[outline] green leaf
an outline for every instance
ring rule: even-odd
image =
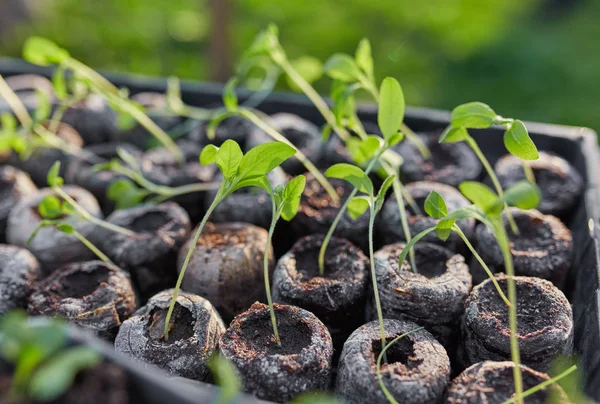
[[[237,78],[233,77],[227,82],[224,88],[223,93],[223,103],[228,111],[235,111],[238,107],[238,101],[236,93],[235,88],[238,82]]]
[[[35,90],[37,101],[37,106],[34,112],[34,120],[37,122],[42,122],[46,120],[50,117],[52,107],[50,99],[48,95],[44,92],[38,89]]]
[[[219,150],[219,147],[216,146],[211,144],[207,144],[202,150],[200,156],[200,164],[204,165],[208,165],[212,164],[216,162],[216,158]]]
[[[248,179],[262,176],[267,174],[284,161],[293,156],[297,152],[294,148],[282,142],[267,142],[254,147],[244,155],[239,165],[238,174],[238,179]]]
[[[478,208],[491,215],[497,215],[503,210],[503,203],[495,192],[485,185],[474,181],[464,181],[458,187],[465,197],[475,204]]]
[[[43,218],[48,219],[56,219],[64,214],[62,202],[57,196],[53,195],[47,195],[38,205],[38,209],[39,213]]]
[[[4,112],[0,114],[0,123],[2,131],[2,132],[7,133],[13,133],[16,131],[17,127],[17,121],[15,118],[11,113],[7,112]]]
[[[374,65],[372,55],[370,42],[367,38],[363,38],[359,43],[355,55],[355,59],[356,63],[363,71],[367,76],[367,77],[372,78],[374,73]]]
[[[356,110],[356,106],[354,97],[354,93],[357,87],[353,85],[349,85],[336,79],[332,84],[331,97],[333,102],[332,109],[336,120],[336,124],[340,126],[346,126],[345,119],[349,119],[354,116]]]
[[[447,206],[444,199],[442,195],[435,191],[431,191],[427,197],[425,201],[424,208],[427,214],[433,218],[440,219],[446,217],[448,214]]]
[[[68,94],[65,76],[65,68],[62,66],[58,66],[52,76],[52,83],[53,87],[56,97],[60,100],[64,100]]]
[[[218,150],[215,158],[215,162],[222,172],[224,177],[230,180],[237,174],[237,171],[243,156],[240,146],[233,140],[227,139]]]
[[[361,73],[354,59],[346,54],[338,53],[331,56],[331,58],[325,63],[324,68],[325,73],[332,78],[344,82],[357,82]]]
[[[504,200],[508,205],[517,207],[524,210],[533,209],[537,207],[541,201],[542,197],[540,189],[537,185],[526,180],[523,180],[516,183],[504,192]]]
[[[31,63],[43,66],[54,64],[60,64],[71,57],[67,51],[48,39],[36,36],[32,36],[27,39],[23,47],[23,55],[24,59]]]
[[[280,47],[278,37],[278,29],[276,25],[270,24],[267,28],[258,34],[255,38],[247,51],[244,56],[246,58],[265,54],[269,55],[273,52],[277,51]]]
[[[321,140],[324,144],[327,141],[333,130],[331,125],[327,124],[325,124],[322,129],[321,134]]]
[[[505,132],[504,137],[504,144],[508,151],[513,155],[523,160],[536,160],[540,157],[537,148],[531,139],[523,122],[519,120],[514,120]]]
[[[218,403],[228,403],[242,391],[242,383],[234,366],[223,356],[215,353],[208,362],[208,366],[212,373],[220,389],[218,395]]]
[[[247,187],[257,187],[266,190],[270,195],[272,192],[271,185],[266,175],[262,175],[264,176],[254,177],[249,179],[243,180],[236,184],[236,185],[231,191],[231,193],[239,189]]]
[[[58,230],[66,234],[73,234],[75,231],[75,227],[69,224],[68,224],[62,223],[64,224],[58,224],[56,227]]]
[[[379,212],[383,206],[384,201],[387,193],[389,189],[392,185],[395,178],[395,175],[391,175],[386,178],[380,188],[376,198],[376,212]]]
[[[351,218],[355,220],[361,216],[369,207],[371,202],[369,198],[363,196],[359,196],[353,198],[348,205],[348,213]]]
[[[374,156],[383,145],[383,140],[381,137],[374,135],[370,135],[363,139],[359,139],[355,137],[351,137],[346,144],[346,148],[353,159],[357,164],[362,164],[374,157]]]
[[[60,169],[61,165],[60,161],[56,161],[51,167],[47,175],[47,182],[50,187],[59,187],[63,185],[64,184],[64,180],[60,175]]]
[[[398,132],[388,137],[387,142],[390,147],[395,145],[401,142],[405,137],[404,133]]]
[[[386,140],[397,133],[399,130],[403,121],[405,110],[405,102],[402,89],[398,81],[390,77],[386,77],[381,84],[378,111],[378,125]]]
[[[480,102],[471,102],[457,106],[452,112],[451,121],[452,126],[457,127],[463,127],[468,129],[487,128],[492,126],[497,115],[488,105]]]
[[[117,117],[116,125],[119,130],[123,131],[127,131],[132,129],[136,127],[138,123],[136,119],[132,117],[129,113],[116,109],[116,119]]]
[[[435,231],[438,238],[443,241],[446,241],[449,237],[451,233],[451,230],[454,225],[456,221],[456,219],[442,219],[436,224]]]
[[[454,143],[466,140],[469,136],[468,131],[463,127],[457,127],[449,126],[443,133],[439,140],[439,143]]]
[[[305,187],[306,179],[303,175],[299,175],[287,183],[283,192],[283,196],[281,216],[284,220],[288,221],[292,220],[295,216],[297,214],[301,198],[303,192]]]
[[[72,384],[78,372],[96,365],[101,362],[102,358],[98,353],[85,346],[76,346],[65,350],[51,358],[49,361],[40,366],[38,370],[33,373],[29,382],[28,391],[31,398],[42,401],[49,401],[58,397],[66,391]]]
[[[344,163],[340,163],[332,166],[325,171],[325,176],[333,178],[343,179],[351,184],[360,191],[372,196],[373,196],[374,191],[372,182],[363,170],[356,166]]]
[[[149,192],[143,189],[138,188],[134,183],[127,179],[120,179],[112,183],[111,183],[107,190],[107,198],[115,202],[117,209],[124,209],[134,207],[142,203],[149,194]]]
[[[296,71],[304,80],[310,84],[321,78],[323,74],[323,64],[319,59],[311,56],[305,56],[290,62],[293,67]],[[291,90],[298,92],[302,92],[302,89],[298,87],[296,83],[288,76],[286,76],[287,83]]]

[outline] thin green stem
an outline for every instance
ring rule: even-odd
[[[477,143],[471,136],[467,136],[466,141],[470,148],[474,151],[476,155],[483,165],[486,172],[490,178],[497,193],[500,198],[503,198],[504,194],[502,187],[491,165],[479,147]],[[504,210],[511,228],[511,230],[514,234],[519,235],[519,231],[518,227],[510,210],[506,203]]]
[[[392,182],[392,187],[399,209],[401,224],[407,243],[411,243],[410,242],[412,238],[411,232],[409,227],[405,208],[405,204],[402,191],[402,185],[397,175]],[[416,259],[414,249],[411,248],[409,251],[409,261],[413,272],[417,273]]]
[[[387,344],[384,347],[378,356],[377,361],[376,368],[376,372],[379,384],[384,394],[390,403],[395,404],[399,404],[391,394],[383,382],[381,371],[381,363],[387,351],[390,347],[401,339],[406,337],[411,334],[419,331],[425,328],[423,327],[419,327],[415,329],[403,334],[395,338]]]
[[[56,187],[51,187],[53,191],[72,206],[79,215],[83,219],[106,229],[115,232],[122,234],[129,237],[137,237],[137,233],[130,230],[113,224],[105,221],[96,217],[92,215],[88,212],[81,206],[69,195],[60,188],[55,186]]]
[[[454,224],[452,229],[463,241],[472,254],[483,268],[486,272],[489,278],[494,285],[501,298],[505,302],[507,306],[510,306],[510,302],[502,290],[496,279],[494,275],[473,246],[458,225]]]
[[[269,276],[270,278],[269,267],[269,254],[271,246],[271,242],[273,234],[277,221],[281,214],[281,208],[276,206],[273,195],[271,197],[272,201],[273,215],[267,238],[267,241],[263,260],[264,278],[265,288],[270,314],[274,336],[277,344],[281,347],[281,343],[279,335],[273,302],[272,300]]]
[[[525,176],[529,182],[535,184],[536,182],[535,176],[533,170],[529,161],[527,161],[523,160],[523,168]]]
[[[339,203],[340,199],[335,189],[331,184],[312,162],[307,158],[305,154],[301,151],[292,143],[288,139],[262,120],[255,114],[251,110],[240,108],[236,113],[240,116],[250,121],[262,130],[273,139],[281,142],[293,147],[296,151],[295,156],[322,186],[334,202]]]
[[[519,399],[523,399],[534,394],[539,391],[553,384],[577,370],[577,365],[573,365],[558,375],[543,382],[529,389],[524,392],[518,397],[516,396],[510,399],[503,402],[502,404],[509,404],[516,403]]]
[[[400,128],[401,132],[405,134],[406,138],[412,143],[413,143],[420,153],[425,159],[431,159],[431,151],[419,136],[413,131],[404,123],[402,123]]]
[[[33,121],[29,113],[26,108],[22,102],[19,98],[9,86],[0,74],[0,96],[4,98],[14,112],[20,122],[22,127],[28,128],[32,125]]]
[[[110,265],[115,266],[115,264],[99,249],[91,242],[85,237],[82,234],[75,230],[72,234],[89,249],[99,258],[104,262]]]
[[[164,330],[164,339],[167,340],[169,331],[170,321],[184,276],[203,229],[215,208],[221,203],[224,198],[225,192],[222,191],[224,184],[224,182],[204,216],[190,244],[183,264],[180,271],[174,290],[165,321]]]
[[[371,203],[370,206],[369,231],[368,237],[369,249],[369,255],[371,271],[372,284],[376,308],[380,329],[381,334],[382,350],[385,348],[385,331],[382,311],[379,294],[374,259],[373,236],[374,221],[376,212],[375,212],[374,208]]]

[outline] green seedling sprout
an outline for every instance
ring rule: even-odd
[[[497,194],[501,197],[503,196],[503,189],[492,167],[474,139],[469,133],[468,129],[485,129],[495,125],[502,125],[506,129],[503,138],[504,144],[509,153],[523,160],[523,165],[527,179],[531,182],[535,182],[534,175],[528,161],[536,160],[540,157],[537,148],[531,139],[525,126],[522,121],[500,116],[489,106],[480,102],[471,102],[457,106],[452,112],[450,125],[439,139],[439,143],[451,143],[463,141],[474,151],[491,180]],[[507,206],[505,205],[506,215],[513,233],[518,234],[518,228]]]
[[[259,116],[261,113],[239,105],[235,91],[235,86],[237,82],[237,78],[233,78],[224,86],[223,100],[226,110],[214,117],[208,129],[208,135],[209,139],[214,139],[216,128],[226,118],[237,115],[251,122],[266,133],[270,137],[276,141],[284,143],[291,147],[295,150],[295,156],[314,177],[318,181],[334,202],[339,202],[339,197],[335,189],[305,154],[267,122],[268,117],[264,116],[264,119]]]
[[[282,142],[269,142],[254,147],[244,155],[236,141],[228,139],[219,147],[208,145],[202,149],[199,162],[204,165],[216,163],[223,176],[222,182],[213,200],[194,235],[179,274],[167,314],[164,327],[164,336],[167,341],[170,324],[170,320],[185,273],[203,229],[215,208],[236,190],[246,187],[258,187],[269,190],[268,181],[266,175],[284,161],[295,154],[295,149]]]
[[[272,205],[272,211],[273,211],[271,224],[269,228],[265,251],[263,264],[265,288],[270,312],[274,336],[277,344],[281,345],[271,293],[269,278],[269,251],[273,234],[277,223],[280,217],[287,221],[292,220],[297,214],[302,194],[305,188],[306,178],[302,175],[300,175],[290,181],[284,186],[279,186],[274,189],[271,188],[270,183],[266,188],[271,195]]]
[[[370,214],[369,221],[368,241],[369,247],[369,257],[371,265],[371,274],[373,290],[382,339],[382,350],[385,346],[385,332],[378,288],[376,278],[374,258],[373,236],[374,222],[376,214],[380,211],[383,206],[385,196],[392,184],[394,176],[388,177],[383,183],[378,193],[375,195],[372,181],[364,171],[358,167],[350,164],[341,163],[331,166],[325,173],[327,177],[342,179],[348,182],[365,195],[356,196],[351,199],[348,204],[348,212],[351,218],[355,219],[359,217],[368,209]]]
[[[78,372],[96,365],[101,362],[102,358],[96,351],[84,346],[68,347],[67,330],[65,325],[61,320],[45,318],[28,318],[24,311],[17,310],[5,314],[0,320],[0,356],[15,367],[9,392],[5,398],[9,400],[32,399],[36,401],[53,401],[66,392],[72,384]]]
[[[219,388],[219,391],[213,401],[213,404],[226,404],[230,402],[241,393],[243,384],[239,376],[231,362],[221,355],[215,352],[208,362],[208,366],[212,373]]]
[[[380,157],[393,146],[403,140],[404,135],[399,131],[403,121],[405,106],[403,93],[400,85],[395,79],[388,77],[381,83],[381,92],[382,96],[379,103],[378,116],[378,124],[383,135],[383,139],[373,135],[368,135],[359,141],[347,143],[351,154],[357,164],[363,164],[370,160],[365,170],[367,175],[378,166]],[[338,212],[325,237],[319,252],[318,262],[320,274],[324,276],[324,261],[327,248],[336,228],[346,211],[350,202],[357,194],[359,188],[355,187]],[[397,193],[402,227],[409,242],[411,237],[402,196]],[[410,259],[412,268],[416,272],[416,267],[414,259],[414,253],[411,249]],[[394,183],[399,184],[395,176]],[[394,191],[399,189],[394,185]]]
[[[58,65],[58,74],[62,74],[67,70],[71,70],[78,80],[86,84],[91,91],[103,97],[115,111],[121,115],[120,121],[127,121],[129,116],[146,129],[166,147],[167,147],[181,164],[184,160],[183,155],[171,138],[153,121],[146,115],[140,105],[130,100],[126,90],[118,88],[101,75],[86,65],[73,58],[67,51],[48,39],[32,36],[25,43],[23,49],[23,56],[25,60],[41,66]],[[64,95],[62,84],[62,79],[56,78],[55,82],[61,86],[60,95]]]
[[[394,404],[398,404],[385,385],[382,378],[381,371],[381,364],[385,357],[387,350],[393,346],[397,342],[401,339],[421,330],[425,327],[419,327],[417,328],[405,333],[398,336],[391,341],[385,345],[378,356],[376,364],[376,372],[378,381],[381,388],[384,394],[390,403]]]
[[[177,196],[191,193],[200,192],[217,189],[221,184],[217,182],[188,184],[176,187],[155,184],[146,178],[138,161],[133,155],[122,148],[117,148],[117,154],[119,157],[104,163],[97,164],[93,168],[94,172],[105,171],[112,171],[127,177],[127,179],[120,179],[112,183],[107,190],[107,195],[109,199],[115,201],[118,209],[128,208],[138,205],[146,200],[153,203],[160,203]]]
[[[460,219],[473,218],[481,222],[488,227],[495,237],[503,255],[504,262],[507,279],[511,358],[516,365],[513,369],[516,395],[519,404],[524,401],[520,398],[523,392],[522,374],[520,367],[520,356],[517,333],[517,300],[513,261],[508,236],[503,222],[502,215],[506,205],[513,206],[526,210],[536,208],[541,200],[541,193],[536,184],[523,180],[510,187],[500,196],[488,187],[480,183],[469,181],[461,183],[459,187],[464,196],[474,204],[448,213],[442,197],[438,193],[432,194],[428,198],[427,213],[440,220],[434,229],[427,229],[426,233],[435,230],[439,238],[447,239],[451,231],[457,231],[456,220]],[[423,231],[407,244],[399,259],[401,266],[406,256],[407,252],[418,240],[424,236]],[[496,290],[502,291],[495,281]],[[484,269],[491,274],[484,264]]]

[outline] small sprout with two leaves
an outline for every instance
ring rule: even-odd
[[[200,164],[207,165],[215,163],[223,175],[221,183],[212,202],[195,233],[185,258],[178,277],[164,325],[164,336],[167,341],[170,324],[170,321],[183,278],[203,229],[215,208],[230,195],[237,190],[246,187],[258,187],[268,190],[272,189],[266,175],[297,152],[294,148],[282,142],[269,142],[256,146],[244,154],[237,142],[228,139],[219,147],[208,145],[203,148],[200,157]]]
[[[348,205],[348,212],[351,217],[355,219],[359,217],[368,209],[370,214],[369,221],[368,241],[369,247],[369,257],[371,265],[371,271],[372,285],[382,339],[382,348],[385,347],[385,333],[382,310],[380,302],[374,262],[374,253],[373,238],[374,222],[376,214],[380,211],[383,206],[386,194],[394,180],[394,176],[387,177],[376,195],[373,184],[366,173],[358,167],[350,164],[341,163],[330,167],[325,173],[327,177],[342,179],[348,182],[365,195],[356,196],[349,200]]]
[[[0,357],[15,366],[10,389],[6,397],[9,400],[31,399],[37,401],[53,401],[66,392],[72,384],[78,372],[85,369],[90,368],[100,363],[102,359],[98,353],[85,346],[68,347],[67,331],[65,323],[57,319],[27,317],[25,312],[16,310],[5,314],[0,321]]]
[[[273,214],[271,224],[269,228],[263,263],[265,288],[270,312],[274,336],[278,345],[281,345],[271,293],[269,278],[269,251],[273,234],[277,223],[280,217],[287,221],[291,221],[296,215],[298,211],[302,194],[304,190],[306,182],[306,178],[301,174],[288,182],[285,186],[279,185],[274,190],[268,182],[265,188],[271,196],[273,207]]]

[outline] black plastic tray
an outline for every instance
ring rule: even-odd
[[[556,125],[525,122],[534,141],[541,150],[552,152],[566,159],[582,174],[585,181],[585,190],[580,201],[566,223],[574,234],[575,256],[565,291],[573,306],[575,327],[575,350],[580,358],[580,368],[584,376],[586,394],[600,402],[600,242],[599,238],[600,214],[600,153],[598,149],[596,133],[592,129]],[[198,403],[211,402],[216,390],[210,386],[184,385],[174,379],[163,379],[154,371],[148,371],[138,364],[120,357],[107,348],[106,355],[124,366],[138,377],[147,393],[148,402],[168,402],[178,399],[183,403]],[[273,93],[259,106],[264,113],[288,112],[296,114],[319,125],[325,123],[318,112],[305,97],[286,93]],[[182,97],[185,103],[196,106],[212,107],[221,102],[221,84],[182,82]],[[407,108],[405,123],[415,131],[426,131],[444,128],[448,125],[450,113],[443,111],[419,108]],[[105,75],[118,86],[128,87],[132,93],[147,91],[165,92],[166,88],[166,79],[114,74]],[[493,163],[505,153],[500,129],[473,131],[473,135],[486,155]],[[34,66],[18,60],[0,58],[0,74],[8,76],[21,73],[51,74],[51,69]],[[376,108],[372,105],[360,105],[359,116],[365,121],[376,122]],[[237,94],[242,102],[251,93],[241,91]],[[155,399],[168,397],[163,394],[173,394],[167,401]]]

